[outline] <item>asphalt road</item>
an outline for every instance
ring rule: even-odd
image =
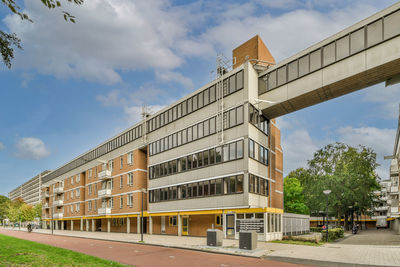
[[[354,245],[370,245],[393,246],[400,246],[400,235],[396,235],[394,232],[389,229],[371,229],[369,230],[363,230],[359,231],[359,233],[355,235],[352,235],[349,237],[337,243],[341,244]]]
[[[260,259],[236,256],[203,252],[198,251],[170,248],[147,245],[107,241],[90,239],[71,237],[44,234],[23,232],[0,229],[0,234],[3,234],[19,238],[63,248],[71,250],[130,265],[152,267],[168,266],[181,267],[202,267],[207,266],[224,267],[247,266],[255,267],[262,266],[286,266],[291,267],[308,265],[303,265]]]

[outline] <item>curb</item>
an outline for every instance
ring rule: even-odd
[[[262,257],[262,259],[274,261],[286,262],[289,263],[300,264],[316,266],[331,267],[378,267],[387,266],[385,265],[374,265],[362,264],[354,263],[340,262],[324,261],[309,259],[299,258],[295,258],[279,256],[264,256],[266,257]]]

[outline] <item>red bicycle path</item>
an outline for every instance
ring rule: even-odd
[[[163,266],[186,267],[201,267],[208,266],[225,267],[248,266],[254,267],[265,266],[276,266],[299,267],[304,265],[254,258],[213,253],[181,249],[150,245],[129,243],[82,238],[54,235],[35,233],[28,233],[24,231],[17,231],[0,229],[1,234],[45,244],[70,250],[129,265],[133,265],[139,267],[159,267]]]

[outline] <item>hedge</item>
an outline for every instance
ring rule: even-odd
[[[320,232],[324,229],[322,227],[310,227],[310,232]]]
[[[344,229],[340,228],[336,228],[332,229],[329,229],[328,232],[328,242],[330,242],[336,240],[336,239],[344,237]],[[322,230],[321,232],[323,236],[323,240],[326,241],[326,230]]]

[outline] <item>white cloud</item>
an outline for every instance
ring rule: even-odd
[[[131,125],[138,122],[138,121],[142,120],[142,106],[128,106],[124,107],[124,113],[127,115],[128,121]],[[163,108],[165,106],[157,105],[148,105],[150,106],[146,106],[147,110],[150,114],[152,114]]]
[[[381,105],[381,109],[378,115],[384,119],[395,119],[398,117],[400,96],[400,85],[396,85],[385,87],[384,84],[379,84],[366,89],[363,98],[364,101],[373,103],[377,103]]]
[[[161,81],[166,82],[175,82],[181,84],[187,89],[192,89],[193,87],[193,83],[191,79],[184,76],[180,73],[172,71],[162,70],[164,71],[156,71],[156,78]]]
[[[382,159],[387,155],[391,155],[393,150],[394,142],[396,131],[395,129],[382,129],[374,127],[366,127],[354,128],[350,126],[338,128],[339,140],[342,142],[352,146],[364,145],[373,149],[377,155],[377,162],[382,165],[378,167],[377,170],[378,175],[383,179],[388,178],[389,172],[390,161]]]
[[[319,148],[315,143],[309,134],[307,130],[300,129],[292,132],[287,136],[282,139],[282,143],[284,166],[284,175],[287,175],[291,171],[296,169],[300,167],[307,167],[307,160],[312,159],[313,155]]]
[[[43,141],[37,138],[31,137],[23,137],[18,140],[16,144],[16,149],[15,156],[19,158],[30,159],[38,160],[42,158],[46,157],[50,155],[50,152],[46,147]]]
[[[228,16],[223,18],[216,26],[211,27],[199,36],[191,39],[191,42],[198,42],[197,47],[203,46],[194,52],[197,56],[198,51],[208,52],[203,57],[215,56],[215,53],[210,54],[210,44],[215,51],[222,51],[226,56],[230,56],[232,49],[236,47],[257,34],[259,34],[266,44],[277,61],[282,60],[330,36],[372,14],[378,10],[376,7],[361,2],[357,2],[340,8],[332,8],[327,11],[321,12],[314,9],[308,9],[308,4],[301,5],[303,9],[292,10],[278,15],[271,15],[271,13],[263,13],[260,15],[251,14],[241,17]],[[279,5],[284,6],[290,5],[291,1],[266,1],[266,4],[277,6]],[[184,44],[184,49],[187,54],[191,52],[186,49],[187,44]],[[232,7],[236,10],[238,6]]]
[[[111,90],[108,95],[98,95],[96,96],[96,100],[97,100],[103,104],[105,106],[118,106],[121,102],[119,98],[120,92],[119,90]]]
[[[0,142],[0,151],[5,149],[5,145],[4,144]]]
[[[35,68],[41,73],[49,74],[64,78],[82,78],[92,81],[98,81],[108,83],[113,83],[122,81],[118,71],[152,68],[171,69],[180,65],[184,60],[175,52],[175,45],[180,39],[184,39],[188,31],[188,25],[195,15],[189,16],[190,9],[174,8],[166,1],[156,0],[149,2],[141,1],[115,0],[111,1],[91,0],[78,7],[66,4],[68,10],[78,19],[76,24],[68,23],[64,21],[60,12],[46,10],[39,1],[25,1],[26,11],[35,23],[21,21],[17,15],[9,15],[4,20],[11,32],[15,32],[22,40],[25,49],[17,56],[14,66],[24,68]]]

